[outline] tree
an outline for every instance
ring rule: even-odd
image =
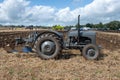
[[[0,27],[2,27],[2,24],[0,24]]]
[[[104,28],[104,26],[102,22],[101,21],[98,25],[99,28]]]
[[[112,21],[108,23],[105,25],[109,28],[111,29],[109,30],[116,30],[120,28],[120,22],[118,21]]]
[[[65,27],[58,25],[56,25],[51,28],[54,30],[63,30],[64,28]]]
[[[87,23],[86,26],[87,27],[93,28],[95,26],[93,24]]]

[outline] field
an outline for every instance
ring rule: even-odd
[[[86,60],[79,54],[81,54],[79,51],[75,50],[67,50],[62,52],[62,56],[57,60],[42,60],[34,53],[8,53],[2,48],[0,48],[0,80],[120,80],[120,51],[119,47],[117,50],[117,48],[111,51],[112,50],[107,50],[110,48],[105,49],[105,48],[101,50],[101,54],[99,60],[93,61]]]
[[[111,52],[108,50],[102,50],[101,53],[102,53],[99,60],[97,61],[91,61],[85,60],[81,55],[80,57],[80,52],[75,50],[63,51],[63,55],[61,56],[59,60],[42,60],[34,53],[28,53],[30,54],[23,53],[19,53],[15,54],[7,53],[2,49],[0,49],[1,53],[0,60],[0,80],[120,80],[120,54],[119,56],[120,50],[115,51]]]

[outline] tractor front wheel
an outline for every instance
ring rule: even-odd
[[[92,44],[89,44],[85,46],[82,51],[82,54],[85,59],[92,60],[98,59],[100,52],[99,54],[99,50],[97,46]]]

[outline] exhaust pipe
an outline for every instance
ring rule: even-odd
[[[78,44],[80,44],[80,15],[78,15]]]

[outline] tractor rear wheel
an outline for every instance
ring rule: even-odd
[[[100,52],[99,54],[99,50],[97,46],[92,44],[89,44],[85,46],[82,51],[82,54],[85,59],[92,60],[98,59]]]
[[[37,41],[35,43],[36,52],[37,52],[39,56],[43,59],[52,59],[57,57],[58,55],[59,53],[60,55],[61,49],[61,41],[60,41],[58,36],[54,34],[48,33],[49,34],[45,33],[47,34],[42,34],[42,35],[38,37]]]

